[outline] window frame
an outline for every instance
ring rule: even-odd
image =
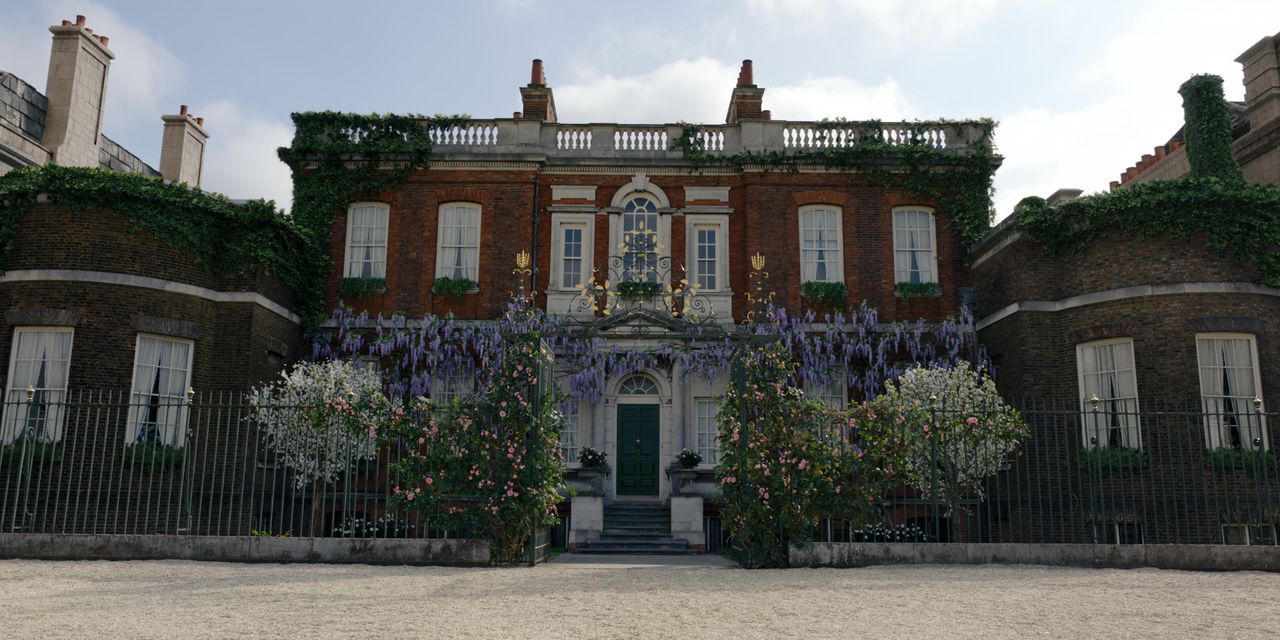
[[[899,214],[918,212],[927,214],[929,221],[930,247],[927,259],[929,263],[931,279],[927,280],[920,280],[921,284],[941,282],[938,271],[938,237],[935,211],[930,207],[915,205],[906,205],[891,208],[891,223],[893,238],[893,255],[894,283],[911,283],[909,270],[905,280],[899,274],[897,266],[897,257],[899,252],[922,252],[926,250],[919,249],[901,248],[898,243],[899,221]],[[906,228],[902,231],[911,231]]]
[[[1265,410],[1256,412],[1253,402],[1254,398],[1265,400],[1262,394],[1261,370],[1257,344],[1256,334],[1233,332],[1200,332],[1195,334],[1195,345],[1197,382],[1203,414],[1205,445],[1210,450],[1233,448],[1220,433],[1214,433],[1221,430],[1222,425],[1214,424],[1213,415],[1221,417],[1225,413],[1210,412],[1204,388],[1204,364],[1201,360],[1200,340],[1238,340],[1242,339],[1248,341],[1254,397],[1243,399],[1244,407],[1242,414],[1256,417],[1258,421],[1254,428],[1261,441],[1260,447],[1255,448],[1248,442],[1242,441],[1241,451],[1266,451],[1270,449]],[[1212,396],[1218,398],[1243,398],[1242,396]]]
[[[62,438],[66,413],[65,408],[70,379],[70,368],[74,352],[75,340],[75,328],[59,326],[14,326],[11,342],[9,364],[7,371],[5,402],[5,414],[0,422],[0,444],[10,444],[18,441],[18,423],[22,418],[21,412],[29,406],[25,388],[13,388],[17,351],[20,340],[19,335],[25,333],[36,333],[71,334],[67,350],[65,379],[66,383],[59,389],[46,386],[36,391],[56,392],[61,394],[60,399],[53,400],[53,411],[46,413],[44,426],[41,430],[44,438],[43,442],[59,442]],[[8,409],[14,409],[16,413],[10,414]]]
[[[717,398],[709,396],[698,396],[693,399],[694,415],[694,439],[695,449],[702,458],[700,466],[714,467],[718,463],[719,451],[719,445],[718,441],[719,429],[718,417],[720,410]],[[701,408],[709,404],[713,409],[711,416],[702,416]],[[711,429],[705,433],[703,429],[703,418],[711,418]],[[703,447],[703,435],[709,435],[708,445]]]
[[[577,291],[577,286],[564,286],[563,281],[564,271],[563,232],[566,227],[581,227],[583,231],[582,254],[582,269],[580,284],[588,282],[594,276],[594,265],[595,231],[594,214],[584,213],[580,214],[558,213],[552,217],[552,261],[549,291]]]
[[[135,337],[134,362],[132,367],[129,400],[129,408],[124,436],[124,445],[129,446],[138,442],[139,412],[143,405],[135,400],[135,396],[144,393],[135,388],[138,380],[138,368],[140,363],[141,349],[144,339],[183,344],[187,346],[187,356],[185,366],[185,376],[180,395],[176,396],[176,401],[168,405],[177,407],[179,417],[174,423],[177,437],[171,439],[162,437],[163,445],[178,448],[185,448],[189,413],[189,408],[185,401],[188,390],[192,387],[191,382],[194,360],[195,342],[189,339],[159,334],[139,333]],[[163,393],[161,397],[175,398]]]
[[[574,436],[573,447],[566,446],[564,437],[569,430],[562,427],[558,440],[558,446],[566,464],[573,468],[580,466],[577,458],[583,447],[582,439],[583,431],[582,427],[583,407],[583,400],[579,398],[569,398],[564,402],[566,420],[564,426],[572,425],[572,432]],[[568,419],[570,415],[566,409],[571,406],[575,409],[572,422]]]
[[[346,227],[346,237],[343,267],[343,278],[386,278],[388,259],[390,219],[390,207],[387,203],[377,202],[357,202],[348,204]],[[360,247],[382,247],[381,274],[372,273],[368,276],[357,274],[352,274],[353,258],[353,253],[356,248],[353,244],[354,236],[353,231],[355,219],[354,211],[358,208],[370,209],[379,211],[382,216],[382,226],[383,231],[381,244],[360,245]]]
[[[638,198],[646,198],[656,207],[657,225],[656,245],[655,252],[657,261],[661,266],[663,258],[670,255],[671,239],[671,217],[673,210],[669,208],[667,199],[654,191],[640,190],[631,190],[622,197],[615,199],[616,205],[609,209],[609,258],[610,272],[616,264],[619,272],[619,281],[625,280],[626,252],[624,247],[626,234],[625,227],[626,206]],[[672,276],[671,271],[660,266],[654,270],[654,281],[669,285]]]
[[[1141,402],[1136,373],[1136,353],[1132,336],[1091,341],[1077,344],[1075,350],[1077,374],[1077,387],[1082,415],[1081,425],[1082,445],[1088,449],[1112,447],[1109,441],[1104,442],[1100,439],[1096,444],[1090,441],[1090,432],[1089,417],[1096,414],[1112,416],[1112,411],[1101,408],[1095,412],[1090,402],[1090,398],[1085,396],[1085,380],[1086,376],[1084,354],[1085,350],[1124,344],[1128,344],[1131,366],[1129,372],[1132,376],[1134,394],[1131,399],[1133,403],[1132,411],[1121,414],[1132,418],[1133,424],[1124,426],[1126,431],[1132,431],[1131,438],[1136,446],[1127,446],[1122,444],[1120,448],[1142,450]],[[1100,407],[1104,407],[1108,401],[1127,401],[1131,398],[1100,398]],[[1097,436],[1096,427],[1092,435]],[[1098,371],[1091,375],[1101,375]]]
[[[434,279],[456,277],[445,271],[449,268],[444,263],[445,248],[453,248],[474,250],[475,260],[474,266],[475,272],[475,277],[470,279],[478,286],[481,280],[481,251],[483,226],[483,208],[479,203],[467,201],[452,201],[441,203],[437,208],[436,265]],[[452,208],[458,208],[474,212],[475,218],[476,241],[474,247],[467,245],[445,245],[444,239],[445,233],[445,210]],[[463,264],[464,269],[473,265]]]
[[[446,372],[443,376],[432,375],[432,382],[428,390],[428,396],[434,405],[442,407],[457,398],[475,393],[476,381],[476,374],[474,366]],[[436,383],[442,379],[445,384],[439,387]],[[459,380],[466,380],[466,385],[459,385]]]
[[[714,228],[716,232],[715,278],[718,286],[712,288],[699,286],[698,291],[702,293],[725,293],[731,290],[728,284],[729,263],[728,240],[728,219],[722,215],[685,215],[686,254],[686,278],[690,284],[698,283],[698,228]]]
[[[798,222],[799,234],[798,238],[800,277],[801,283],[808,282],[820,282],[845,283],[843,240],[843,208],[838,206],[824,204],[802,205],[798,211]],[[827,279],[806,279],[805,274],[806,252],[823,251],[827,249],[806,249],[804,236],[806,216],[821,212],[830,212],[835,214],[835,225],[836,237],[835,241],[834,274],[828,274]],[[824,264],[832,259],[825,259]],[[815,276],[817,262],[815,261]]]

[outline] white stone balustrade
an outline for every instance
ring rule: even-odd
[[[684,133],[682,125],[631,125],[608,123],[573,124],[517,119],[471,120],[454,126],[430,128],[428,133],[434,145],[434,153],[441,156],[502,154],[554,158],[609,159],[682,159],[684,153],[672,146]],[[922,144],[934,149],[963,154],[983,144],[981,127],[975,123],[920,124],[916,123],[881,123],[877,128],[868,128],[856,123],[834,125],[814,122],[758,121],[724,125],[707,125],[700,127],[696,135],[706,155],[732,155],[744,152],[782,151],[795,152],[847,148],[862,144],[869,135],[888,145]],[[370,134],[360,129],[338,131],[338,135],[357,143]]]

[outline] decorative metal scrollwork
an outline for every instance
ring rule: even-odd
[[[570,300],[568,312],[571,317],[606,317],[634,311],[641,311],[678,318],[690,323],[701,323],[714,319],[715,311],[710,300],[701,293],[697,283],[691,283],[684,277],[673,281],[675,271],[687,275],[687,270],[669,256],[663,254],[664,246],[657,242],[657,230],[646,229],[642,223],[638,228],[625,233],[623,242],[618,244],[619,255],[610,256],[605,272],[593,268],[589,280],[577,286],[577,294]]]

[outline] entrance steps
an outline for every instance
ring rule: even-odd
[[[604,508],[604,526],[600,537],[576,548],[574,553],[593,554],[667,555],[694,555],[698,551],[690,547],[686,540],[673,538],[671,534],[670,517],[670,507],[658,503],[615,503]]]

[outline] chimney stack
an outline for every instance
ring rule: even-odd
[[[169,181],[187,184],[196,188],[200,186],[203,163],[203,155],[208,134],[203,127],[203,118],[194,118],[189,112],[188,105],[181,105],[178,114],[161,116],[164,124],[160,162],[160,172],[163,178]]]
[[[536,120],[555,123],[557,119],[553,94],[547,83],[542,60],[535,58],[532,62],[530,84],[520,89],[523,105],[523,119]]]
[[[736,86],[732,92],[730,104],[726,118],[726,123],[731,124],[741,121],[760,121],[766,119],[762,110],[762,101],[764,89],[756,87],[753,78],[753,62],[749,60],[743,60]]]
[[[107,46],[109,39],[104,36],[96,36],[87,28],[85,16],[77,15],[74,23],[65,20],[49,29],[53,36],[48,75],[45,92],[48,99],[46,127],[41,143],[53,152],[53,161],[59,165],[94,167],[100,166],[99,142],[109,67],[115,55]]]
[[[1263,38],[1235,59],[1243,68],[1243,80],[1245,88],[1245,111],[1252,130],[1257,131],[1265,124],[1273,120],[1280,119],[1280,34]]]

